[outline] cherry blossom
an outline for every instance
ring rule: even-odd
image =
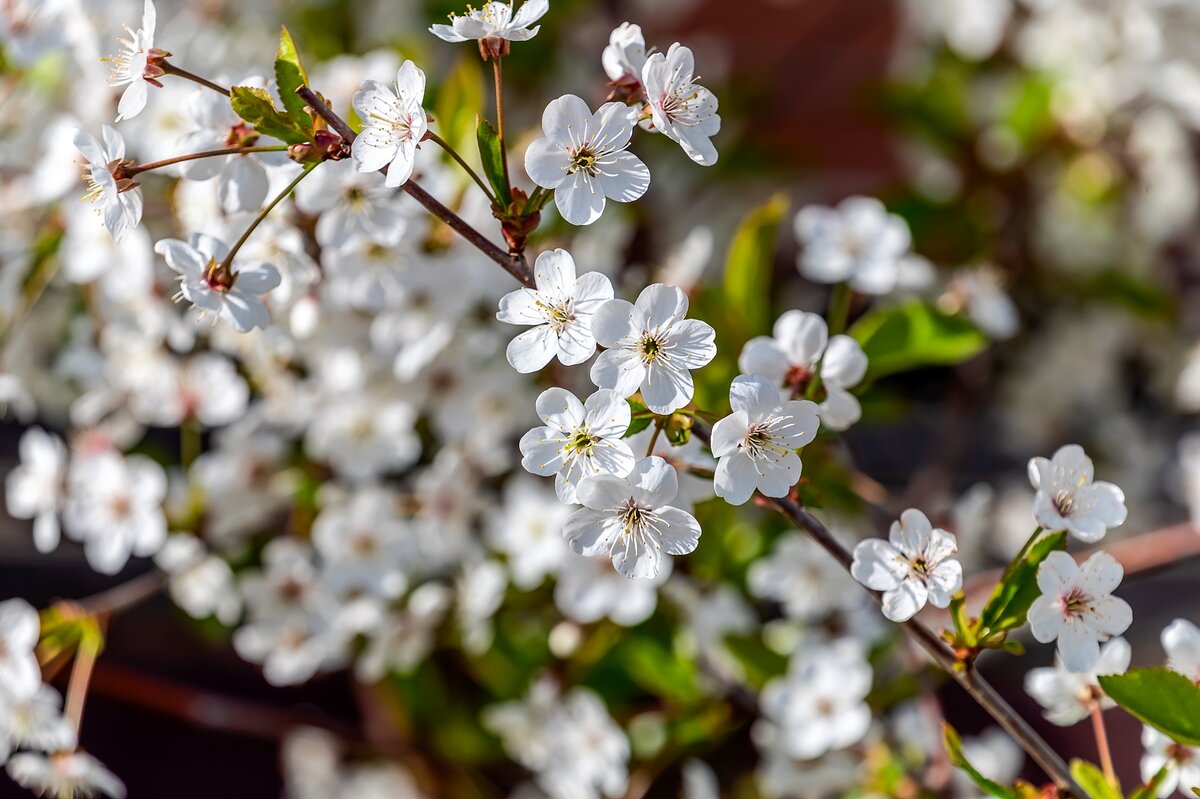
[[[118,179],[113,172],[126,165],[124,138],[111,126],[103,125],[102,130],[102,141],[81,130],[77,132],[74,141],[75,147],[87,160],[87,171],[83,174],[89,190],[83,197],[97,205],[106,227],[114,240],[119,243],[140,223],[143,211],[143,198],[140,188],[133,180],[123,177]]]
[[[32,749],[51,752],[70,750],[76,746],[76,732],[64,717],[62,710],[62,697],[54,687],[39,682],[36,690],[27,694],[16,692],[9,686],[0,686],[0,762],[5,761],[12,751],[19,749]]]
[[[426,114],[422,107],[426,83],[424,72],[411,61],[405,61],[397,72],[395,90],[376,81],[368,80],[354,96],[353,106],[365,126],[352,144],[352,155],[357,171],[367,173],[387,168],[385,183],[388,187],[397,187],[405,183],[413,172],[417,147],[427,132],[428,122]]]
[[[584,478],[592,475],[607,474],[619,477],[629,473],[634,466],[635,456],[622,438],[630,423],[631,413],[629,405],[618,392],[602,389],[593,394],[583,403],[566,389],[551,387],[537,398],[536,409],[545,426],[532,429],[521,438],[522,465],[527,471],[540,476],[554,476],[557,495],[562,502],[570,504],[577,502],[577,487]]]
[[[718,459],[714,482],[717,495],[734,505],[744,504],[756,489],[770,497],[784,497],[800,479],[802,464],[797,451],[815,439],[819,424],[816,404],[806,400],[781,400],[778,388],[766,378],[756,375],[743,375],[735,378],[730,388],[731,414],[717,422],[712,428],[711,439],[712,452]]]
[[[933,527],[926,515],[917,509],[907,509],[891,527],[888,540],[872,539],[860,542],[855,548],[851,572],[854,578],[870,589],[883,592],[883,613],[890,621],[903,622],[913,617],[927,602],[938,608],[948,607],[951,598],[962,586],[963,574],[961,564],[954,558],[957,548],[954,536],[943,530]]]
[[[1071,726],[1088,717],[1097,703],[1102,708],[1115,707],[1115,703],[1104,694],[1097,679],[1099,675],[1123,674],[1129,666],[1132,652],[1129,643],[1123,638],[1112,638],[1100,648],[1099,656],[1094,666],[1084,672],[1073,672],[1066,669],[1060,659],[1056,659],[1055,666],[1031,669],[1025,676],[1025,691],[1044,708],[1046,719],[1059,726]]]
[[[710,139],[720,131],[721,119],[717,113],[718,103],[716,96],[708,89],[696,83],[694,56],[688,47],[673,43],[666,54],[653,52],[647,59],[641,70],[641,78],[648,100],[654,130],[679,143],[688,157],[698,164],[709,166],[717,162],[717,151]]]
[[[1041,643],[1057,642],[1057,650],[1063,666],[1070,672],[1085,672],[1094,668],[1099,659],[1100,643],[1125,632],[1132,622],[1132,610],[1127,602],[1111,595],[1123,577],[1123,568],[1109,553],[1101,551],[1094,554],[1080,566],[1066,552],[1051,552],[1039,567],[1037,581],[1042,593],[1029,608],[1028,617],[1033,636]]]
[[[640,25],[625,22],[611,32],[609,43],[602,52],[602,64],[607,75],[614,84],[633,83],[640,85],[642,71],[647,59],[645,40]]]
[[[18,698],[31,696],[36,693],[41,682],[40,670],[34,650],[39,638],[40,624],[37,611],[23,599],[15,598],[0,602],[0,686]]]
[[[677,287],[664,284],[652,284],[643,290],[634,304],[616,298],[600,306],[593,318],[592,327],[597,343],[606,348],[591,367],[591,379],[598,387],[612,389],[626,398],[640,389],[645,405],[656,414],[670,414],[689,404],[695,391],[690,371],[708,364],[716,356],[715,331],[706,322],[686,318],[689,302],[686,294]]]
[[[152,0],[145,0],[141,25],[136,31],[126,26],[125,30],[129,38],[118,39],[121,48],[117,55],[107,59],[111,66],[108,84],[115,87],[126,86],[119,103],[117,121],[135,117],[144,109],[148,98],[148,86],[156,76],[147,72],[148,58],[155,53],[163,54],[153,48],[156,23],[156,10]]]
[[[593,114],[583,100],[569,93],[550,103],[543,112],[542,123],[544,136],[531,144],[525,154],[525,170],[536,185],[554,191],[556,206],[565,220],[576,225],[589,225],[601,217],[608,198],[618,202],[631,202],[640,198],[650,186],[650,172],[642,161],[627,150],[636,121],[625,104],[613,102],[604,104]]]
[[[51,552],[57,547],[60,539],[59,511],[65,497],[65,482],[67,467],[67,450],[61,438],[40,428],[30,428],[22,435],[19,446],[21,463],[6,476],[6,499],[8,514],[19,519],[33,519],[33,540],[39,552]]]
[[[510,364],[519,372],[528,373],[542,368],[556,356],[565,365],[576,365],[584,362],[595,353],[596,341],[591,329],[592,317],[601,304],[613,298],[613,289],[607,277],[597,272],[589,272],[577,278],[574,260],[566,250],[557,249],[539,254],[534,267],[536,289],[522,288],[501,297],[497,319],[511,324],[532,325],[532,329],[514,338],[507,348],[506,355]]]
[[[1067,445],[1056,451],[1052,460],[1036,456],[1029,461],[1028,472],[1030,481],[1037,493],[1034,510],[1036,520],[1043,529],[1050,531],[1067,530],[1074,537],[1086,543],[1095,543],[1103,538],[1108,529],[1122,525],[1127,517],[1123,491],[1115,485],[1104,481],[1093,482],[1094,468],[1092,461],[1078,445]]]
[[[585,506],[571,515],[564,525],[563,534],[573,551],[580,555],[610,557],[616,570],[632,580],[657,577],[663,555],[685,555],[695,550],[701,533],[699,523],[692,515],[671,505],[678,491],[678,479],[674,468],[661,458],[652,456],[638,461],[626,477],[599,474],[585,478],[578,486],[578,501]]]
[[[195,233],[187,243],[176,239],[166,239],[156,242],[155,251],[164,257],[169,267],[179,274],[180,288],[179,296],[193,304],[203,314],[208,312],[221,319],[239,332],[245,333],[255,328],[267,328],[270,317],[260,297],[278,286],[281,278],[274,266],[260,261],[243,261],[236,259],[227,267],[224,262],[230,250],[222,241],[206,234]]]
[[[488,2],[480,9],[468,8],[468,13],[461,15],[451,14],[451,25],[435,24],[429,30],[444,41],[455,43],[473,40],[499,39],[509,41],[526,41],[536,35],[540,27],[533,24],[549,11],[549,0],[526,0],[514,14],[514,2]]]
[[[96,758],[81,751],[47,754],[22,752],[12,756],[7,763],[8,774],[19,784],[41,796],[65,797],[92,796],[98,793],[117,799],[125,799],[126,786]]]
[[[1141,742],[1145,750],[1140,762],[1140,771],[1143,781],[1148,783],[1164,766],[1168,768],[1166,775],[1159,787],[1156,796],[1162,799],[1178,792],[1183,795],[1190,789],[1200,785],[1200,748],[1180,745],[1161,732],[1146,725],[1142,731]]]
[[[1161,643],[1167,655],[1167,667],[1200,684],[1200,629],[1193,623],[1185,619],[1176,619],[1161,632]]]
[[[67,536],[83,543],[89,564],[100,573],[114,574],[124,567],[130,556],[147,557],[154,555],[166,539],[166,520],[161,509],[167,488],[166,475],[160,465],[144,456],[134,455],[126,458],[113,450],[73,460],[68,477],[69,497],[64,510],[64,526]]]
[[[882,203],[872,198],[855,196],[845,199],[836,208],[814,205],[803,207],[794,219],[795,231],[803,246],[798,262],[801,273],[810,280],[822,283],[848,282],[854,290],[870,294],[886,294],[892,291],[900,281],[911,242],[909,227],[901,217],[889,213]]]

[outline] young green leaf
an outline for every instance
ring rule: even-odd
[[[308,83],[308,76],[302,64],[295,44],[287,27],[282,26],[274,66],[276,81],[281,99],[288,117],[301,129],[311,129],[312,125],[311,117],[305,110],[306,104],[295,92],[299,87]]]
[[[511,203],[511,194],[504,172],[504,153],[496,130],[486,118],[477,116],[476,135],[483,171],[496,196],[502,205],[507,206]]]
[[[303,143],[310,140],[312,133],[303,130],[276,108],[269,93],[263,88],[244,86],[233,86],[231,90],[230,102],[233,109],[239,117],[254,126],[257,131],[265,135],[274,137],[289,144]]]
[[[1109,697],[1132,715],[1181,744],[1200,747],[1200,687],[1183,675],[1163,668],[1138,668],[1121,675],[1104,675],[1099,677],[1100,685]]]
[[[1090,799],[1124,799],[1119,787],[1112,785],[1098,767],[1088,762],[1078,759],[1073,759],[1070,764],[1071,775]]]
[[[1161,768],[1150,780],[1136,789],[1130,794],[1130,799],[1157,799],[1158,793],[1158,789],[1171,771],[1172,763],[1168,763]]]
[[[1058,531],[1044,536],[1036,541],[1026,552],[1011,563],[981,612],[975,629],[981,639],[1022,626],[1025,622],[1029,608],[1041,593],[1036,582],[1038,567],[1052,551],[1066,550],[1066,531]]]
[[[861,345],[868,358],[868,380],[925,366],[953,365],[966,361],[983,350],[989,344],[986,336],[964,317],[946,314],[919,300],[895,307],[879,308],[866,314],[851,328],[850,333]]]
[[[1017,799],[1017,793],[1013,790],[982,775],[966,758],[959,735],[950,725],[943,723],[943,738],[945,747],[951,763],[961,769],[976,786],[987,795],[1001,799]]]
[[[787,209],[787,197],[777,193],[764,204],[752,210],[744,217],[732,239],[726,261],[723,289],[724,300],[734,312],[733,321],[745,337],[768,332],[771,324],[771,282],[778,227]]]

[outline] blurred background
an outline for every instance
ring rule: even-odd
[[[644,201],[576,234],[570,246],[578,261],[611,274],[628,297],[665,263],[694,288],[693,314],[717,325],[740,309],[722,308],[720,291],[731,237],[746,214],[779,195],[788,210],[771,244],[770,318],[745,322],[758,329],[789,308],[825,311],[830,288],[801,279],[790,215],[807,203],[833,204],[856,193],[878,197],[907,221],[926,268],[917,284],[880,304],[918,296],[940,311],[968,319],[987,341],[962,363],[925,364],[874,380],[860,396],[865,414],[810,476],[816,501],[835,514],[854,514],[854,530],[882,530],[901,508],[916,506],[957,534],[968,574],[1002,566],[1030,533],[1027,459],[1077,441],[1096,459],[1098,476],[1123,487],[1130,520],[1106,540],[1128,571],[1122,590],[1137,619],[1129,635],[1136,666],[1162,663],[1158,632],[1175,617],[1200,617],[1200,537],[1189,523],[1200,514],[1200,241],[1197,231],[1200,104],[1200,3],[1187,0],[741,0],[553,0],[538,37],[513,48],[505,66],[509,132],[518,153],[536,136],[543,104],[569,91],[598,106],[608,92],[599,54],[616,24],[635,21],[661,50],[678,40],[695,50],[699,75],[721,100],[720,162],[698,169],[662,137],[641,137],[635,146],[655,177]],[[501,775],[497,796],[521,780],[518,766],[497,764],[497,745],[457,717],[475,712],[486,691],[451,657],[393,695],[411,703],[410,727],[398,733],[381,699],[341,669],[299,686],[275,689],[230,649],[228,631],[215,621],[196,622],[160,595],[113,619],[86,713],[81,743],[125,780],[132,797],[280,796],[285,791],[279,744],[298,726],[326,728],[363,750],[422,745]],[[47,263],[72,256],[61,241],[79,188],[70,131],[111,121],[117,93],[103,86],[102,57],[122,25],[140,18],[140,4],[118,0],[12,0],[0,4],[0,315],[5,319],[0,378],[0,474],[16,466],[19,434],[33,421],[64,433],[72,394],[61,368],[62,341],[11,321],[68,312],[81,295],[60,267],[46,279],[53,304],[25,307]],[[346,98],[375,60],[394,70],[397,56],[414,59],[430,77],[431,108],[446,139],[469,137],[475,110],[454,103],[475,97],[486,111],[488,78],[472,46],[447,46],[425,30],[459,7],[446,1],[160,2],[157,42],[192,72],[227,78],[268,70],[279,23],[289,26],[319,90]],[[47,555],[33,550],[29,522],[5,517],[0,525],[0,595],[25,597],[38,606],[95,593],[151,568],[137,558],[116,578],[95,574],[72,542]],[[708,511],[701,547],[685,569],[694,577],[737,586],[784,528],[767,514],[739,519],[725,506]],[[984,673],[1066,755],[1094,756],[1088,725],[1064,729],[1047,724],[1021,687],[1026,669],[1051,662],[1047,646],[1019,660],[995,652],[981,662]],[[704,754],[728,796],[755,797],[748,719],[734,718]],[[172,153],[186,90],[168,82],[142,116],[122,129],[147,160]],[[1128,785],[1137,781],[1140,724],[1114,712],[1109,717],[1118,771]],[[867,753],[857,767],[875,785],[857,795],[938,795],[949,789],[888,778]],[[589,683],[629,710],[655,691],[653,680],[598,674]],[[988,722],[952,685],[939,688],[946,717],[964,732],[980,732]],[[719,408],[734,370],[735,348],[697,387],[702,406]],[[178,431],[151,428],[144,446],[179,459]],[[646,796],[677,796],[681,779],[673,763]],[[549,213],[539,246],[567,238],[566,225]],[[672,619],[658,614],[638,634],[669,638]],[[172,209],[147,202],[147,224],[163,226]],[[877,300],[857,296],[852,321]],[[0,796],[26,795],[0,778]],[[535,598],[510,613],[537,615]]]

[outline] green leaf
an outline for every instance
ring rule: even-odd
[[[308,76],[302,64],[296,47],[291,35],[286,26],[282,26],[274,65],[275,75],[279,93],[288,116],[298,127],[311,129],[312,119],[305,110],[306,102],[294,93],[300,86],[308,84]]]
[[[1090,799],[1124,799],[1119,787],[1112,785],[1098,767],[1088,762],[1078,759],[1073,759],[1070,764],[1070,770],[1073,777],[1080,787]]]
[[[1156,799],[1158,794],[1158,790],[1162,783],[1170,772],[1173,764],[1167,763],[1147,782],[1139,787],[1130,795],[1130,799]]]
[[[1100,685],[1110,698],[1132,715],[1181,744],[1200,747],[1200,687],[1183,675],[1163,668],[1138,668],[1121,675],[1104,675],[1099,677]]]
[[[656,417],[645,405],[641,400],[640,392],[631,397],[627,400],[630,406],[631,412],[631,424],[622,438],[627,438],[633,436],[645,429],[653,422]]]
[[[496,130],[486,118],[477,116],[476,135],[483,171],[501,205],[507,207],[511,202],[511,194],[504,172],[504,152]]]
[[[849,332],[861,345],[868,358],[868,378],[872,379],[925,366],[953,365],[966,361],[980,352],[989,344],[986,336],[964,317],[946,314],[917,299],[900,306],[876,309],[863,316]]]
[[[961,769],[975,785],[987,795],[1001,799],[1016,799],[1017,795],[1015,791],[982,775],[966,758],[962,748],[962,742],[956,731],[948,724],[943,723],[943,740],[951,763]]]
[[[276,108],[270,95],[265,89],[247,86],[233,86],[231,90],[230,102],[233,109],[240,118],[254,126],[257,131],[265,135],[274,137],[289,144],[303,143],[311,140],[311,132],[303,130]]]
[[[1066,531],[1060,531],[1043,536],[1011,563],[981,612],[976,628],[981,639],[1024,625],[1029,608],[1041,593],[1036,581],[1039,566],[1051,552],[1066,550]]]
[[[723,299],[735,314],[731,320],[746,336],[767,332],[770,328],[771,300],[771,285],[777,229],[789,205],[786,196],[780,193],[773,196],[764,204],[750,211],[742,220],[732,239],[726,261],[723,285]]]
[[[636,637],[625,640],[620,651],[620,660],[632,681],[651,694],[686,705],[695,702],[700,696],[694,665],[676,655],[655,640],[647,637]]]

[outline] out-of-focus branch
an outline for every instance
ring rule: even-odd
[[[108,616],[136,605],[160,591],[166,584],[166,574],[156,569],[150,571],[105,591],[77,601],[82,611],[92,617]]]
[[[524,285],[530,287],[535,285],[532,271],[523,254],[506,252],[427,192],[414,180],[410,178],[400,188],[480,251],[503,268]],[[301,86],[296,92],[348,145],[356,138],[355,132],[307,86]]]

